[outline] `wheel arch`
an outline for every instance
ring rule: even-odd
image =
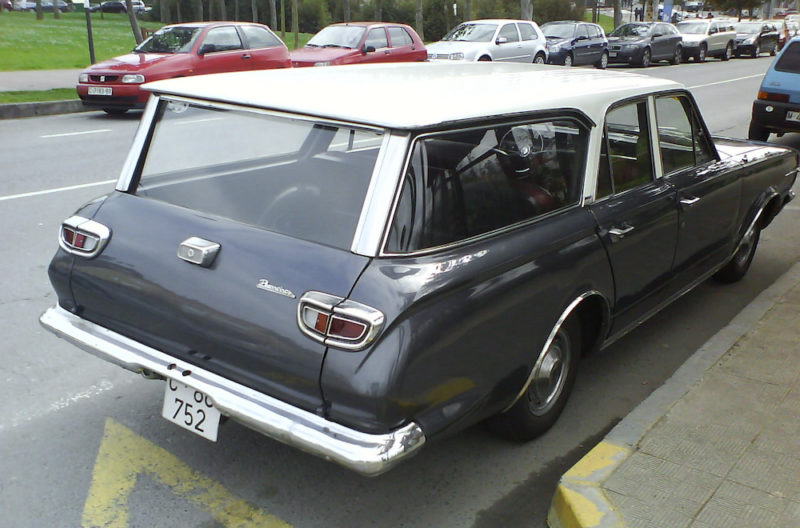
[[[537,357],[541,356],[551,345],[561,327],[571,318],[578,317],[582,332],[581,353],[584,356],[598,350],[609,328],[610,316],[610,305],[607,298],[600,292],[596,290],[588,290],[573,299],[564,310],[553,327],[542,348],[537,352]],[[507,412],[526,393],[533,379],[534,369],[532,365],[526,381],[511,403],[500,412]]]

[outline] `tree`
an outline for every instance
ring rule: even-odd
[[[221,15],[220,20],[227,20],[227,11],[226,0],[219,0],[219,5],[220,13]]]
[[[382,0],[375,0],[375,13],[374,20],[377,21],[381,21],[382,19]]]
[[[745,8],[752,12],[753,9],[761,5],[761,0],[717,0],[715,4],[717,8],[724,11],[731,8],[736,9],[739,20],[742,18],[742,12]]]
[[[622,15],[623,17],[621,6],[621,0],[614,0],[614,12],[613,16],[614,24],[614,29],[622,25]]]
[[[351,21],[351,17],[350,0],[343,0],[343,18],[344,22],[349,22]],[[421,0],[417,0],[420,4]]]
[[[132,3],[132,0],[125,0],[126,9],[131,27],[137,45],[143,41],[142,33],[137,20]]]
[[[258,22],[258,17],[257,0],[251,0],[251,13],[252,21],[254,22]]]
[[[520,4],[521,20],[533,20],[533,8],[531,0],[520,0]]]
[[[198,21],[203,21],[204,19],[204,15],[203,0],[196,0],[196,16]]]
[[[42,20],[43,18],[43,13],[42,9],[41,0],[36,0],[35,5],[36,20]]]
[[[298,0],[292,0],[291,8],[292,24],[292,31],[294,35],[294,44],[293,48],[299,47],[299,20],[298,11],[299,13],[298,4]]]
[[[415,29],[419,36],[421,40],[425,40],[424,33],[424,23],[423,4],[423,0],[416,0],[415,17]]]

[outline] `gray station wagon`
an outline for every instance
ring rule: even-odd
[[[367,475],[376,475],[418,451],[426,441],[484,420],[504,437],[528,441],[549,428],[564,409],[581,357],[604,348],[706,278],[739,281],[750,267],[760,233],[792,198],[799,157],[793,149],[710,137],[691,95],[681,84],[645,76],[518,64],[444,63],[247,72],[160,81],[146,87],[153,92],[114,191],[79,208],[60,228],[59,247],[48,269],[59,302],[40,317],[44,327],[99,357],[165,383],[163,417],[211,440],[224,439],[223,415],[264,434]]]

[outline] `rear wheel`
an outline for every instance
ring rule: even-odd
[[[730,60],[733,54],[733,47],[730,41],[727,45],[725,50],[721,58],[722,61],[726,61]]]
[[[748,134],[748,138],[753,140],[762,141],[767,141],[770,134],[769,130],[755,123],[751,122],[749,127]]]
[[[478,61],[491,61],[491,58],[488,56],[484,55],[479,58]]]
[[[534,58],[533,63],[536,64],[545,64],[545,58],[544,54],[540,53],[538,53]]]
[[[778,44],[776,43],[774,43],[771,48],[770,50],[770,54],[771,56],[775,56],[777,54],[778,48]]]
[[[756,43],[753,49],[752,54],[752,58],[757,58],[760,56],[761,52],[761,48],[760,43]]]
[[[596,68],[601,69],[606,69],[608,65],[609,57],[607,52],[603,52],[600,59],[599,60],[595,65]]]
[[[581,330],[577,316],[568,318],[558,329],[552,341],[536,360],[531,374],[532,379],[526,392],[510,409],[489,419],[487,423],[491,429],[501,436],[512,440],[523,441],[531,440],[545,432],[553,425],[564,408],[573,384],[581,351]]]
[[[731,260],[714,275],[714,279],[726,283],[731,283],[736,282],[742,279],[748,271],[756,250],[760,235],[760,230],[754,224],[744,236],[739,247]]]
[[[128,109],[122,108],[103,108],[104,112],[110,115],[120,115],[126,113]]]
[[[681,46],[677,46],[674,51],[673,55],[669,62],[673,65],[677,65],[681,63],[682,53],[682,48]]]

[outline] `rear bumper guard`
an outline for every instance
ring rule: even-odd
[[[349,428],[293,406],[168,355],[75,315],[58,305],[45,311],[39,320],[43,327],[84,350],[133,372],[174,379],[210,396],[221,413],[228,416],[254,430],[281,442],[336,463],[366,476],[377,476],[414,453],[425,444],[425,436],[421,428],[414,422],[386,434],[369,434]]]

